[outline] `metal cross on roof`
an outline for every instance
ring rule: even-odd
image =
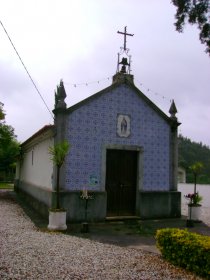
[[[135,34],[131,34],[127,33],[127,26],[125,26],[124,31],[124,32],[117,31],[117,33],[124,35],[124,51],[126,51],[126,36],[132,36]]]

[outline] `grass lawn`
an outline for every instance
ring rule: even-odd
[[[4,183],[0,182],[0,189],[13,189],[14,187],[13,183]]]

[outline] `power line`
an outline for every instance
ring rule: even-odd
[[[0,21],[0,22],[8,38],[16,53],[24,68],[28,75],[36,90],[46,107],[50,114],[52,118],[54,118],[51,111],[50,110],[40,92],[31,76],[24,63],[18,52],[13,43],[1,20]],[[77,83],[73,83],[65,82],[65,85],[74,86],[72,87],[83,86],[87,86],[91,84],[95,84],[98,83],[98,84],[103,81],[106,81],[111,79],[111,76],[96,81]],[[142,86],[148,91],[146,92],[151,92],[156,95],[165,99],[169,100],[169,98],[162,95],[158,93],[150,88],[147,87],[141,82],[136,79],[139,84],[140,82],[140,86]],[[171,100],[170,101],[171,103]]]
[[[51,116],[53,119],[53,115],[45,101],[40,92],[34,81],[26,67],[22,59],[19,54],[10,37],[1,20],[0,21],[0,22],[10,42],[17,55],[29,77],[37,92],[45,105]]]

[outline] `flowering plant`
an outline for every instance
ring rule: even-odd
[[[197,191],[196,193],[184,195],[185,198],[189,200],[190,200],[189,205],[194,206],[192,205],[196,206],[200,206],[200,203],[202,200],[203,199],[202,196],[201,197]]]

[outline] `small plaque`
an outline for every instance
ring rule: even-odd
[[[120,137],[129,137],[130,133],[130,116],[126,115],[119,114],[117,117],[117,135]]]
[[[91,187],[97,186],[99,182],[98,183],[98,179],[97,176],[93,175],[90,175],[89,178],[89,186],[93,186]]]

